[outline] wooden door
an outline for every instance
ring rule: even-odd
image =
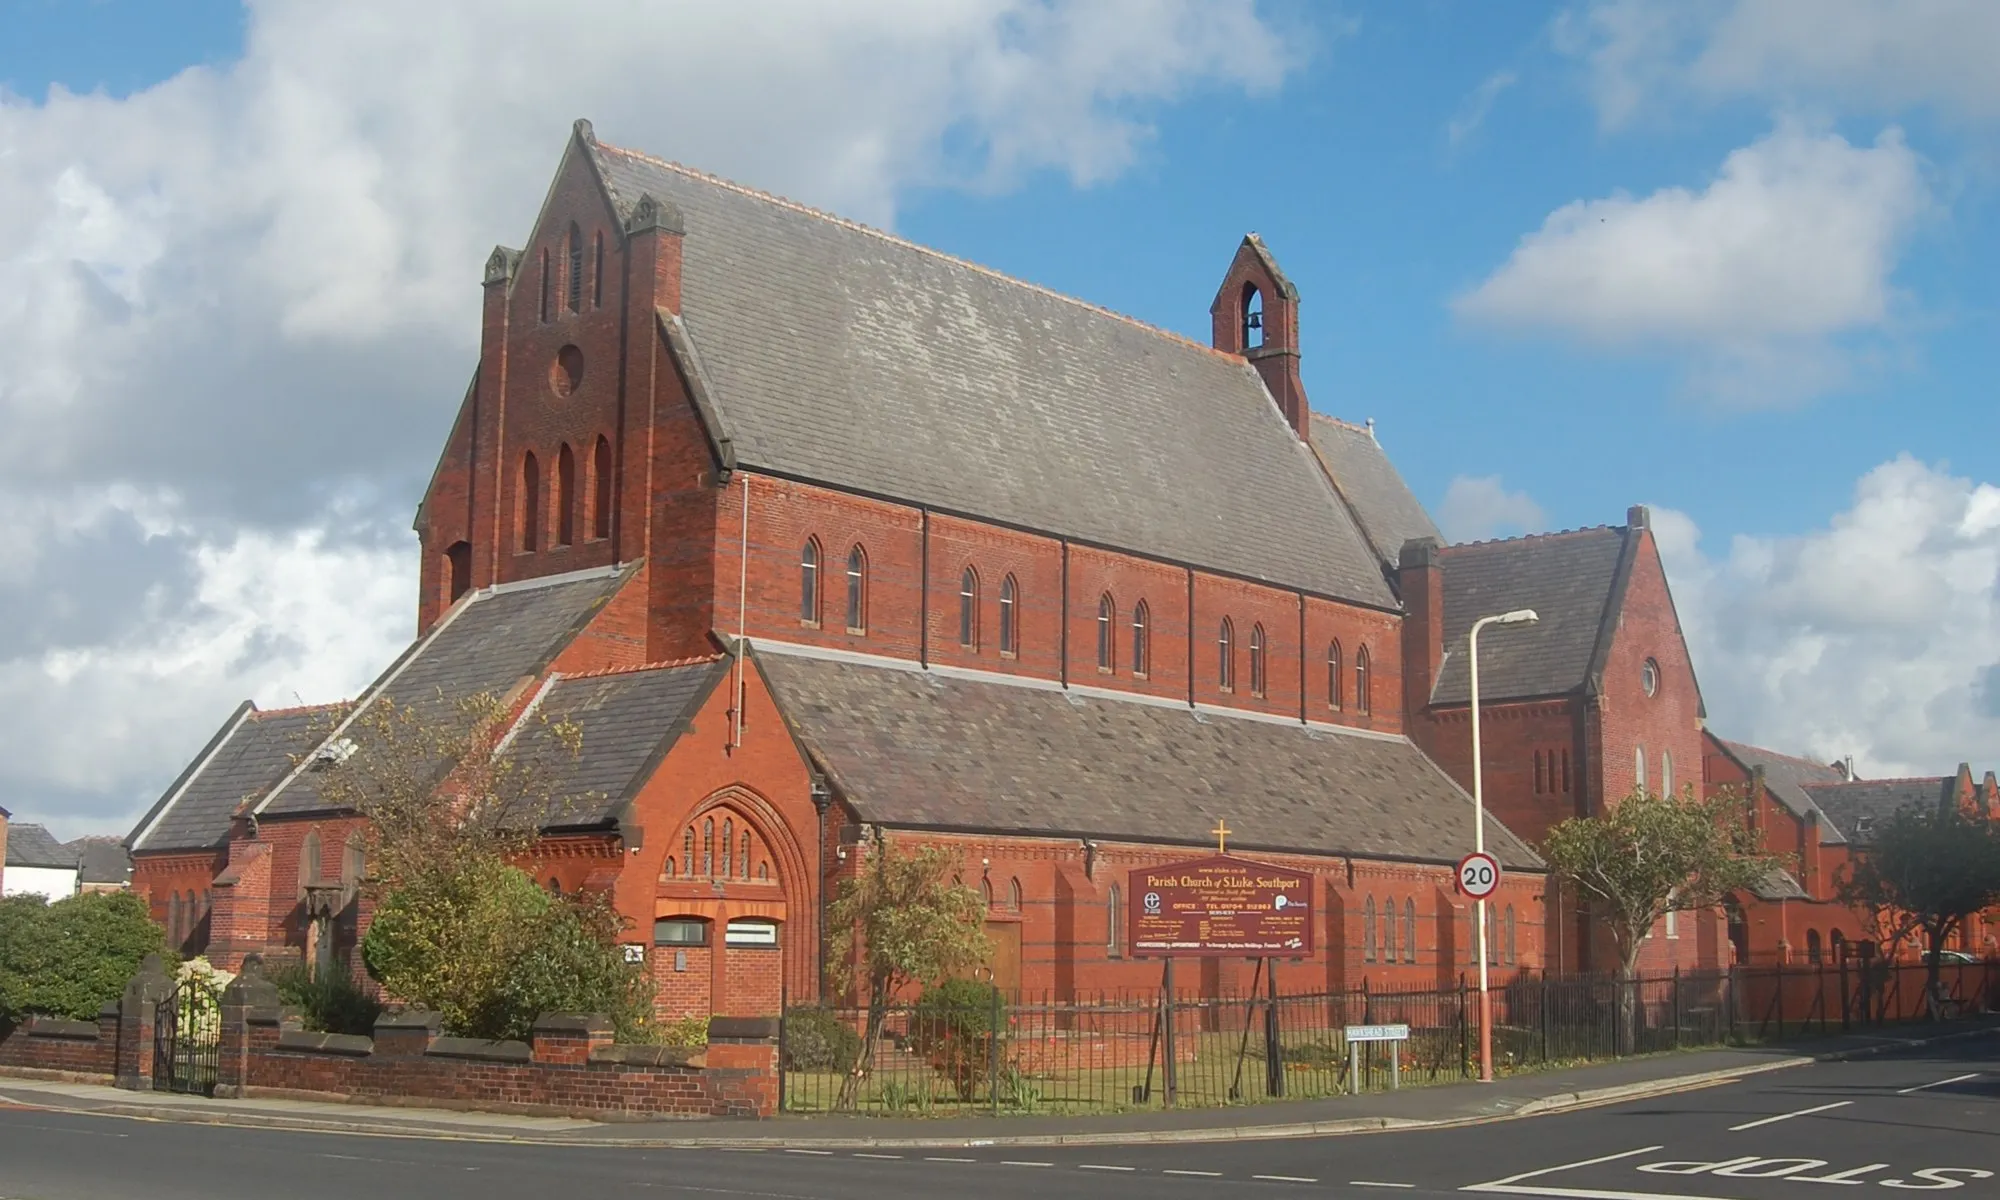
[[[1017,921],[989,921],[985,923],[984,929],[991,947],[990,967],[992,984],[1008,996],[1017,995],[1020,987],[1021,923]]]

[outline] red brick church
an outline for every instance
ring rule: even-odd
[[[1120,886],[1130,868],[1202,854],[1226,820],[1233,851],[1311,871],[1320,882],[1318,954],[1288,971],[1287,988],[1454,984],[1473,962],[1471,923],[1450,867],[1473,843],[1461,643],[1474,616],[1532,604],[1539,626],[1487,633],[1489,844],[1511,873],[1495,903],[1491,955],[1499,971],[1591,961],[1527,842],[1553,819],[1701,761],[1700,697],[1642,509],[1619,527],[1447,548],[1367,428],[1313,414],[1300,381],[1299,293],[1254,234],[1237,248],[1214,299],[1206,346],[854,223],[598,140],[579,122],[524,250],[496,249],[486,263],[481,354],[415,523],[423,558],[415,640],[356,704],[501,694],[522,714],[503,751],[552,763],[565,801],[561,826],[544,829],[535,871],[550,888],[610,890],[657,977],[663,1012],[764,1013],[819,992],[822,906],[876,838],[948,845],[989,902],[993,978],[1004,986],[1065,994],[1157,985],[1158,966],[1127,953]],[[358,822],[319,797],[344,709],[261,711],[245,703],[132,831],[136,881],[177,943],[231,965],[251,951],[343,960],[366,925]],[[568,718],[583,731],[580,755],[553,755],[534,715]],[[1251,964],[1210,960],[1186,987],[1241,987]],[[1714,961],[1713,934],[1692,932],[1661,961]]]

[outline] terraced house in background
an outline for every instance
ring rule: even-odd
[[[598,140],[579,122],[524,249],[497,248],[487,262],[480,358],[415,522],[423,556],[415,641],[356,703],[502,694],[523,716],[508,753],[543,757],[567,803],[538,843],[537,875],[551,888],[609,890],[657,976],[662,1012],[761,1013],[818,994],[823,906],[873,837],[948,845],[987,900],[993,976],[1004,987],[1071,994],[1156,984],[1158,968],[1128,955],[1119,890],[1129,868],[1190,856],[1224,819],[1240,852],[1313,871],[1324,925],[1316,958],[1288,972],[1323,987],[1453,984],[1472,962],[1471,922],[1450,867],[1474,842],[1465,767],[1463,634],[1475,616],[1528,602],[1543,614],[1534,631],[1490,635],[1489,844],[1511,873],[1496,903],[1492,955],[1499,970],[1592,965],[1590,931],[1551,892],[1530,841],[1563,813],[1589,811],[1632,785],[1697,778],[1701,699],[1642,509],[1621,527],[1448,548],[1365,426],[1313,414],[1299,378],[1300,294],[1254,234],[1238,245],[1213,299],[1207,346],[882,233]],[[368,920],[358,822],[321,799],[319,781],[343,756],[314,750],[346,709],[261,711],[245,704],[132,832],[138,884],[179,943],[231,965],[253,950],[344,960]],[[1657,964],[1715,962],[1726,942],[1716,930],[1661,937]],[[558,755],[537,739],[532,713],[570,718],[583,732],[580,756]],[[1241,987],[1250,964],[1210,960],[1187,989]]]

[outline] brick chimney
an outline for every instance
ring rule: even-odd
[[[1244,356],[1257,370],[1277,406],[1302,441],[1309,439],[1310,409],[1302,383],[1299,364],[1298,291],[1284,275],[1260,237],[1252,232],[1243,239],[1212,305],[1212,345],[1220,351]]]
[[[1403,688],[1406,713],[1412,718],[1427,706],[1442,663],[1444,609],[1441,546],[1436,538],[1425,537],[1406,540],[1399,554],[1398,583],[1405,609],[1402,631]]]

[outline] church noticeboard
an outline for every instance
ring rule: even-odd
[[[1133,869],[1129,875],[1128,906],[1129,945],[1135,957],[1245,956],[1250,957],[1309,957],[1314,953],[1313,878],[1309,873],[1220,855],[1185,862]]]

